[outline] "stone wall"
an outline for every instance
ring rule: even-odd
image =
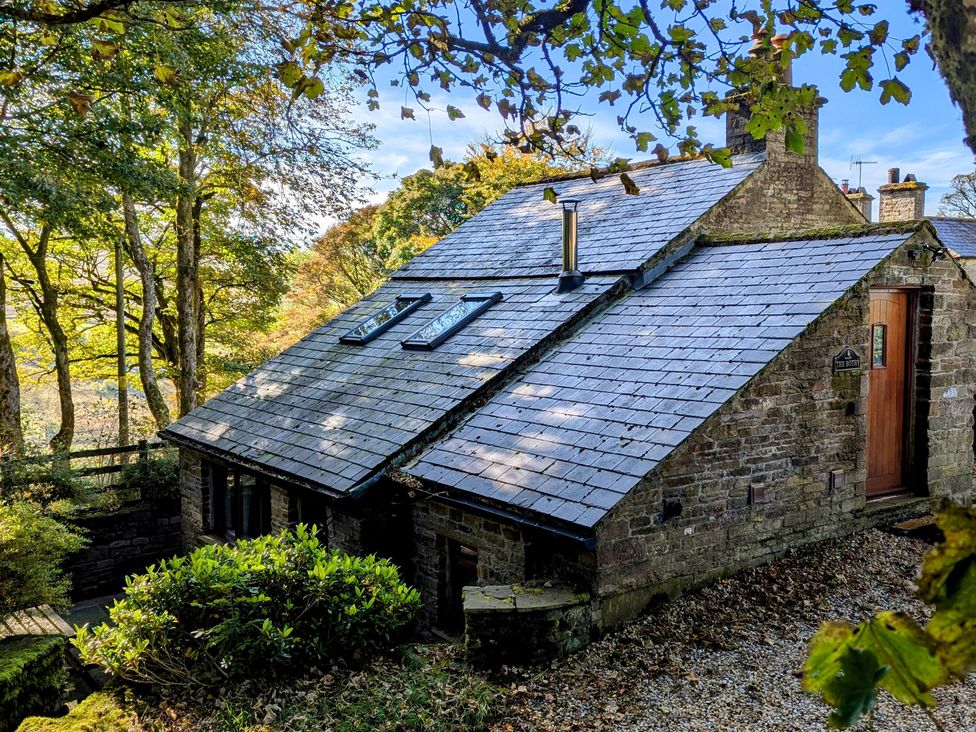
[[[864,224],[865,220],[858,209],[815,162],[786,151],[782,156],[770,158],[703,218],[699,228],[709,233],[748,233],[781,231],[858,224]]]
[[[209,507],[204,507],[204,490],[203,461],[200,454],[185,448],[180,448],[180,484],[182,523],[182,538],[184,550],[189,550],[199,545],[203,531],[205,514],[209,512]]]
[[[976,282],[976,258],[966,258],[958,260],[960,264],[974,282]]]
[[[72,579],[72,598],[78,600],[122,591],[126,575],[143,572],[147,566],[160,560],[182,553],[180,505],[175,501],[154,503],[142,501],[124,505],[112,513],[86,515],[76,521],[91,541],[84,550],[67,561],[66,570]]]
[[[976,294],[953,260],[933,262],[925,252],[913,264],[906,253],[922,232],[835,305],[673,453],[614,509],[598,530],[598,587],[604,624],[613,625],[632,616],[654,597],[774,558],[788,548],[845,534],[891,518],[896,513],[927,511],[942,495],[969,502],[972,490],[973,412],[976,377],[976,324],[958,315],[976,310]],[[916,487],[931,498],[865,503],[865,461],[868,372],[832,375],[831,357],[849,344],[865,358],[868,353],[868,286],[934,287],[928,302],[933,318],[920,334],[931,342],[919,365],[919,412],[928,436]],[[681,501],[681,516],[661,521],[664,500]]]
[[[447,578],[447,541],[452,540],[478,550],[478,584],[495,585],[511,584],[524,581],[526,570],[525,544],[522,530],[514,525],[445,504],[434,499],[419,499],[412,506],[412,523],[414,534],[412,583],[421,593],[424,605],[418,618],[418,625],[422,630],[437,625],[439,617],[438,600]]]
[[[269,484],[270,498],[270,528],[272,533],[277,533],[289,527],[290,523],[290,505],[291,501],[287,489],[275,483]]]

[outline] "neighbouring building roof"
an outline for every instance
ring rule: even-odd
[[[289,479],[313,484],[338,493],[348,491],[383,468],[387,461],[448,413],[605,293],[618,281],[618,277],[590,277],[581,288],[564,295],[554,295],[555,278],[525,280],[390,282],[167,428],[162,434],[169,439],[242,461]],[[500,292],[503,299],[432,351],[403,350],[400,342],[456,303],[463,294]],[[339,338],[406,292],[429,292],[433,298],[364,346],[340,344]]]
[[[609,175],[595,182],[587,177],[517,187],[397,271],[393,278],[502,277],[557,275],[561,270],[560,207],[543,200],[543,188],[552,186],[560,198],[579,198],[579,269],[584,273],[624,272],[638,269],[662,247],[687,228],[761,165],[762,156],[735,156],[732,168],[723,168],[704,159],[654,165],[628,173],[641,191],[638,195],[626,195],[617,175]]]
[[[947,217],[930,217],[929,220],[936,230],[939,239],[943,245],[960,257],[967,258],[976,258],[976,219],[953,218]]]
[[[637,483],[850,288],[913,233],[877,230],[862,235],[822,240],[777,241],[700,246],[674,268],[643,289],[627,295],[549,353],[405,469],[407,473],[491,503],[498,503],[590,529]]]

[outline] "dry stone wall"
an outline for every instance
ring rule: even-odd
[[[126,576],[143,572],[148,565],[181,553],[182,547],[180,506],[176,501],[160,502],[140,502],[124,505],[113,512],[84,515],[76,521],[90,539],[87,547],[67,561],[66,568],[72,579],[72,597],[77,600],[120,592]]]

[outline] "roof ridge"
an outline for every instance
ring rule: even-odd
[[[701,246],[716,246],[753,243],[808,240],[812,241],[893,233],[915,233],[927,224],[926,218],[899,222],[858,224],[828,227],[760,232],[706,233],[699,237],[696,243]]]
[[[669,158],[665,160],[650,159],[629,163],[625,169],[611,170],[613,163],[600,167],[591,167],[589,170],[559,174],[517,184],[515,188],[522,188],[541,184],[562,182],[586,178],[590,178],[595,182],[600,179],[623,173],[643,170],[685,163],[707,160],[704,154],[699,153],[694,155],[681,155]],[[760,156],[745,154],[732,156],[736,158],[755,158],[758,163]]]

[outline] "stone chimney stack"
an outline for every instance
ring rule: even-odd
[[[827,100],[818,96],[815,103],[808,109],[802,111],[802,115],[807,128],[804,138],[804,152],[801,158],[785,149],[785,130],[767,133],[766,138],[757,140],[745,128],[751,116],[750,103],[743,93],[733,91],[730,95],[730,100],[735,101],[739,95],[739,109],[728,112],[726,116],[726,145],[733,154],[747,154],[764,153],[769,160],[791,160],[816,165],[818,161],[818,143],[819,109]],[[787,36],[781,33],[771,39],[772,49],[769,63],[779,63],[780,55]],[[754,58],[758,58],[768,51],[762,48],[762,41],[766,35],[766,31],[761,29],[753,36],[755,43],[749,53]],[[780,72],[781,82],[792,86],[792,67],[788,66]]]
[[[918,182],[915,176],[911,174],[906,175],[903,181],[899,182],[900,172],[899,168],[891,168],[888,172],[888,182],[879,188],[879,220],[883,223],[888,222],[912,220],[924,217],[925,201],[925,192],[928,187],[925,183]]]
[[[842,184],[841,189],[847,197],[858,209],[867,221],[872,221],[872,212],[874,197],[867,193],[865,187],[852,188],[846,187]]]

